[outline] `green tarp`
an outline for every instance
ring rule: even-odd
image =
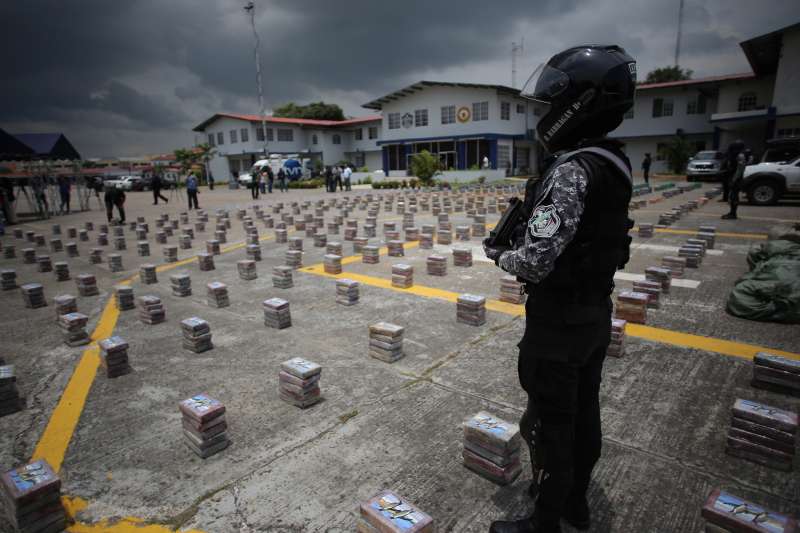
[[[730,293],[727,304],[727,311],[732,315],[752,320],[788,323],[800,323],[800,244],[779,240],[766,242],[750,252],[747,259],[752,270],[741,277]]]

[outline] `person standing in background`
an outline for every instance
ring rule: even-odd
[[[251,173],[251,179],[249,185],[251,191],[251,195],[252,199],[259,199],[259,189],[258,182],[260,178],[259,173],[254,173],[256,174]]]
[[[649,174],[652,160],[651,159],[651,153],[645,153],[645,156],[642,162],[642,167],[645,183],[649,185]]]
[[[346,191],[351,191],[351,182],[352,170],[349,165],[346,165],[342,173]]]
[[[277,179],[278,177],[278,182],[281,192],[287,192],[288,187],[287,186],[287,178],[286,173],[282,167],[278,171]]]
[[[333,192],[336,192],[337,188],[342,191],[341,169],[337,164],[333,168],[333,177],[334,181],[333,188]]]
[[[213,175],[209,173],[208,178],[209,191],[210,190],[214,190],[214,187],[215,183]]]
[[[333,181],[333,174],[332,170],[330,166],[329,166],[325,168],[325,173],[326,191],[329,192],[334,192],[332,187]]]
[[[736,220],[741,186],[745,169],[748,164],[752,163],[752,155],[750,149],[744,149],[736,155],[736,168],[733,175],[730,180],[729,187],[729,212],[720,218],[727,220]]]
[[[60,198],[60,204],[59,211],[63,214],[70,214],[70,207],[71,187],[70,178],[65,176],[59,176],[57,180]]]
[[[198,202],[198,182],[197,178],[193,173],[189,173],[186,180],[187,195],[189,204],[188,208],[190,211],[194,205],[194,209],[199,209]]]
[[[112,224],[113,212],[113,208],[115,205],[120,217],[118,224],[125,224],[125,218],[124,204],[126,199],[126,195],[120,186],[116,186],[113,184],[109,184],[105,186],[104,200],[108,222]]]
[[[168,203],[168,199],[162,195],[161,196],[162,182],[161,177],[159,173],[155,173],[152,179],[151,184],[153,196],[153,205],[158,205],[158,200],[160,199],[167,203]]]

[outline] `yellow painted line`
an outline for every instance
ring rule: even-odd
[[[110,297],[106,305],[95,329],[91,335],[93,342],[84,352],[56,406],[51,415],[47,425],[33,453],[32,460],[45,459],[56,472],[60,471],[65,454],[83,409],[100,362],[97,341],[111,336],[119,315],[115,297]]]
[[[134,517],[125,517],[112,523],[108,520],[102,520],[99,522],[92,524],[77,522],[67,528],[68,531],[75,533],[102,533],[106,532],[121,533],[173,533],[177,530],[162,525],[154,524],[148,524],[141,519]],[[88,506],[88,502],[80,498],[66,497],[62,497],[62,502],[68,516],[73,517]],[[186,530],[182,533],[204,533],[199,530],[193,529],[191,530]]]
[[[649,326],[627,323],[626,332],[630,336],[661,343],[707,351],[728,356],[751,359],[759,352],[766,352],[800,361],[800,354],[743,343],[710,337],[673,331]],[[351,279],[367,285],[428,298],[443,300],[453,303],[457,301],[458,293],[436,288],[417,285],[405,289],[392,286],[391,280],[360,274],[345,272],[336,275],[324,273],[323,266],[315,266],[299,269],[299,271],[330,278],[344,278]],[[486,298],[486,309],[513,316],[523,316],[525,312],[524,306]]]
[[[758,240],[764,240],[768,237],[766,234],[752,233],[742,233],[720,232],[715,232],[715,237],[738,238]],[[688,230],[665,228],[657,228],[653,231],[660,233],[687,235],[696,235],[699,230]]]
[[[797,223],[797,219],[789,219],[770,217],[766,217],[746,216],[738,215],[738,219],[747,220],[772,222],[789,223]],[[694,216],[705,218],[718,218],[722,215],[718,213],[704,213],[697,211],[690,213]],[[659,214],[665,212],[662,210],[636,209],[634,213],[657,213]]]

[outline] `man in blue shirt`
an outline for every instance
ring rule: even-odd
[[[189,207],[190,211],[194,205],[195,210],[199,208],[197,194],[198,196],[198,181],[196,177],[192,172],[187,176],[186,183],[187,192]]]

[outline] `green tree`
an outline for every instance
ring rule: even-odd
[[[423,183],[428,184],[439,169],[439,159],[425,149],[423,151],[412,156],[410,163],[412,174],[419,178]]]
[[[202,162],[203,168],[203,172],[205,181],[207,182],[208,178],[209,171],[208,167],[208,163],[214,156],[216,152],[216,149],[212,147],[207,143],[200,143],[194,151],[198,160]]]
[[[306,105],[299,105],[293,102],[290,102],[273,110],[273,116],[277,117],[340,121],[345,119],[342,109],[336,104],[327,104],[322,101],[318,102],[313,102]]]
[[[661,155],[666,158],[670,171],[676,174],[684,174],[689,160],[694,153],[694,149],[690,142],[682,135],[676,135],[671,142],[661,150]]]
[[[691,79],[693,72],[691,69],[683,69],[678,66],[669,66],[665,67],[657,68],[656,69],[648,73],[646,78],[645,83],[659,83],[675,81],[687,80]]]

